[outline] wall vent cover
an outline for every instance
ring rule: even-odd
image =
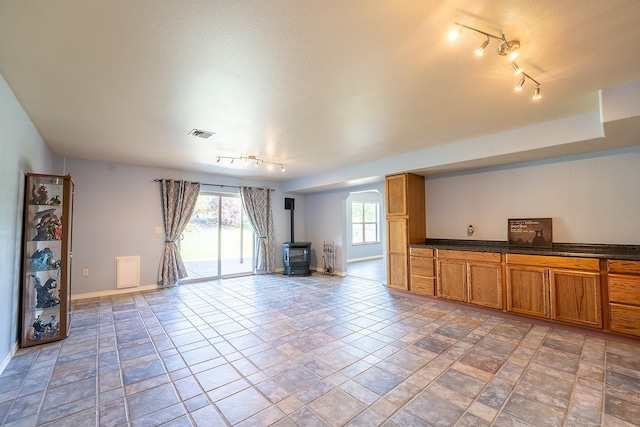
[[[197,129],[193,129],[189,134],[189,135],[198,137],[202,138],[206,138],[204,139],[211,137],[214,133],[215,132],[211,132]]]

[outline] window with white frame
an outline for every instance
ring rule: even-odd
[[[360,244],[379,243],[379,202],[352,202],[352,244]]]

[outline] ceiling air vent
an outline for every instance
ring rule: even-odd
[[[197,129],[193,129],[189,134],[189,135],[198,137],[202,138],[206,138],[204,139],[211,137],[214,133],[215,132],[211,132]]]

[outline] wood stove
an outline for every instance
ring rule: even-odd
[[[283,243],[283,252],[284,272],[283,274],[288,276],[295,275],[306,276],[311,275],[310,266],[310,252],[311,242],[294,242],[294,217],[295,199],[291,198],[285,198],[285,210],[290,210],[291,241]]]
[[[293,275],[307,276],[311,274],[310,267],[310,252],[311,242],[285,242],[283,245],[284,275],[290,276]]]

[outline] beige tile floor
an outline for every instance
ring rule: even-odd
[[[640,426],[640,351],[639,342],[623,342],[480,312],[442,302],[389,293],[382,283],[359,278],[315,275],[293,278],[270,274],[180,286],[149,292],[74,302],[70,336],[65,341],[19,350],[0,377],[0,424],[7,426],[191,426],[471,426]]]

